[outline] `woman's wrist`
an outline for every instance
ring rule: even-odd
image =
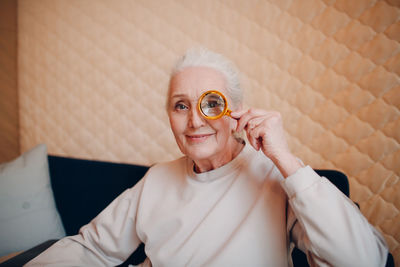
[[[299,169],[303,167],[301,163],[298,159],[298,158],[289,152],[285,153],[282,153],[278,155],[271,158],[271,159],[280,171],[282,175],[286,178],[291,175],[293,174]]]

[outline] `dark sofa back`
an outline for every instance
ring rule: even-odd
[[[113,200],[126,189],[135,185],[145,174],[149,167],[139,165],[125,164],[78,159],[55,156],[48,156],[51,182],[57,208],[59,212],[67,235],[74,235],[78,233],[80,227],[88,223],[99,213]]]

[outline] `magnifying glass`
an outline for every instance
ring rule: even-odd
[[[207,91],[202,94],[198,101],[198,108],[201,113],[205,118],[214,120],[220,118],[225,115],[230,116],[231,110],[228,109],[228,105],[226,97],[220,92],[219,91],[211,90],[212,91]]]

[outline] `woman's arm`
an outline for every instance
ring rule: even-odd
[[[289,213],[288,220],[291,238],[299,248],[306,253],[311,266],[315,265],[342,266],[385,266],[388,253],[386,242],[379,232],[373,227],[361,213],[356,205],[331,183],[325,178],[319,176],[308,166],[300,169],[295,173],[282,181],[282,185],[289,198]]]
[[[24,266],[114,266],[120,264],[129,257],[141,242],[136,233],[136,215],[138,203],[143,184],[143,179],[132,188],[125,191],[95,218],[88,224],[81,228],[78,235],[63,238],[37,257]]]
[[[309,262],[313,265],[344,266],[384,266],[388,252],[385,241],[378,231],[372,227],[351,200],[326,179],[319,176],[309,166],[303,167],[299,160],[290,152],[287,144],[280,114],[274,111],[266,111],[258,109],[250,109],[230,113],[232,117],[238,119],[237,131],[245,130],[250,144],[257,150],[261,149],[266,156],[271,159],[286,179],[282,181],[282,185],[289,198],[288,225],[292,239],[298,247],[307,253]]]

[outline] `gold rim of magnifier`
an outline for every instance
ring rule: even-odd
[[[198,109],[205,118],[213,120],[218,119],[225,115],[230,115],[231,110],[228,110],[228,103],[226,98],[221,92],[214,90],[211,90],[204,92],[200,97],[198,101]],[[225,105],[224,109],[219,115],[215,116],[208,116],[205,114],[203,112],[201,108],[201,103],[204,97],[209,94],[216,94],[222,97],[225,103]]]

